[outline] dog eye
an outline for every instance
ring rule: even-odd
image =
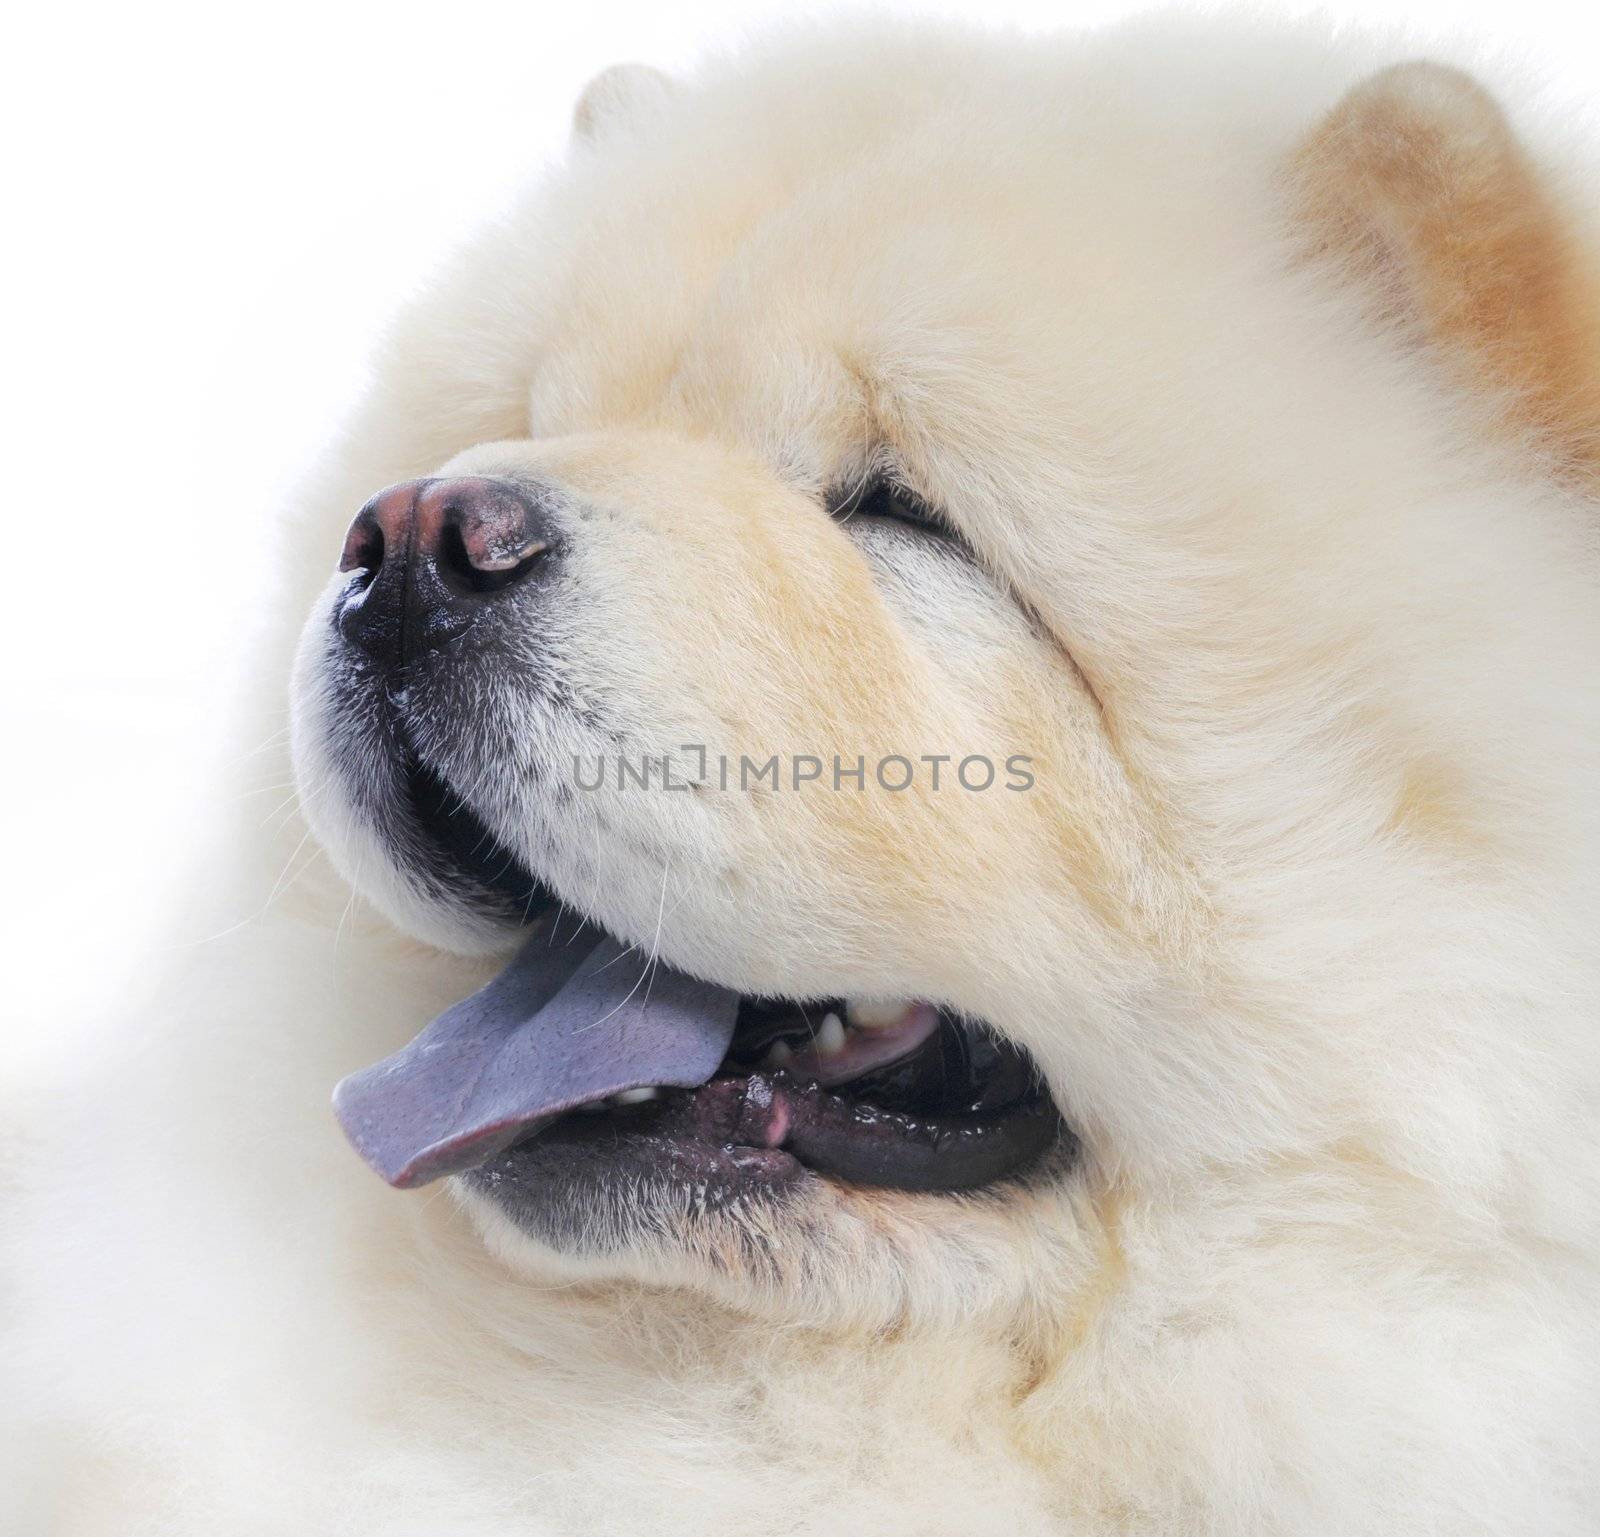
[[[952,530],[937,511],[905,488],[883,479],[829,503],[831,515],[841,522],[860,517],[886,518],[932,533],[948,536]]]

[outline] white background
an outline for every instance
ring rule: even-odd
[[[363,360],[384,317],[527,171],[561,151],[574,98],[594,71],[625,57],[674,68],[770,23],[826,11],[770,0],[371,3],[280,1],[271,5],[29,5],[10,13],[0,104],[6,234],[0,240],[4,326],[3,618],[5,870],[0,919],[8,959],[0,1015],[12,1064],[63,1031],[119,967],[149,965],[146,934],[182,823],[220,791],[199,750],[224,698],[272,517],[362,381]],[[1584,104],[1600,82],[1600,26],[1595,7],[1566,0],[1345,0],[1326,8],[1341,18],[1469,31],[1542,67],[1556,95]],[[968,2],[885,6],[1039,29],[1090,26],[1143,7],[1112,0]],[[1298,0],[1262,0],[1260,10],[1304,12]]]

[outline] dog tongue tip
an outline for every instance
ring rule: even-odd
[[[543,929],[483,989],[449,1008],[397,1053],[343,1079],[334,1092],[334,1113],[364,1160],[392,1186],[406,1190],[483,1163],[568,1110],[644,1084],[695,1087],[712,1078],[733,1035],[738,995],[655,963],[589,927],[558,943]]]

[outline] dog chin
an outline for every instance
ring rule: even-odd
[[[852,1189],[812,1175],[795,1182],[781,1196],[713,1210],[695,1209],[676,1190],[636,1187],[609,1211],[559,1233],[533,1231],[475,1181],[461,1177],[448,1182],[449,1195],[489,1254],[526,1283],[541,1287],[615,1284],[688,1289],[742,1311],[782,1322],[878,1330],[910,1324],[965,1328],[1028,1318],[1051,1303],[1044,1291],[1072,1283],[1079,1268],[1094,1262],[1094,1214],[1085,1210],[1075,1162],[1060,1160],[1026,1187],[995,1190],[978,1199]],[[1036,1259],[1040,1243],[1048,1243],[1058,1268],[1041,1272]]]

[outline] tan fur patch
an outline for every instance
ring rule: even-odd
[[[1395,831],[1438,847],[1445,847],[1464,852],[1481,849],[1486,841],[1484,831],[1472,813],[1470,796],[1458,773],[1442,758],[1423,754],[1404,763],[1390,825]]]
[[[1573,473],[1588,479],[1600,472],[1600,287],[1592,254],[1581,248],[1546,185],[1493,100],[1470,76],[1420,61],[1385,70],[1350,92],[1307,142],[1296,161],[1317,246],[1377,287],[1387,312],[1419,324],[1428,337],[1459,351],[1484,384],[1507,395],[1506,420],[1520,433],[1529,433]]]

